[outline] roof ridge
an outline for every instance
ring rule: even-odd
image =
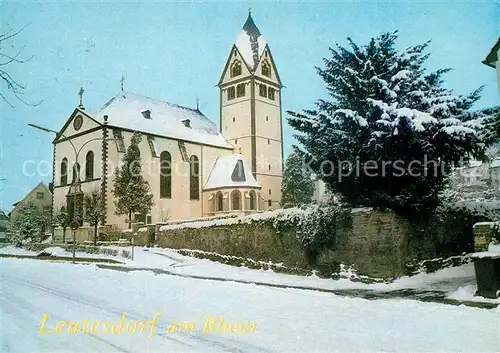
[[[124,95],[123,98],[126,98],[127,95],[130,95],[146,99],[164,104],[167,104],[172,107],[184,109],[199,113],[203,115],[198,109],[192,108],[169,102],[169,101],[157,99],[158,98],[153,98],[142,94],[129,91],[120,91],[115,95],[106,103],[98,110],[101,111],[103,110],[107,107],[117,98],[121,95]]]

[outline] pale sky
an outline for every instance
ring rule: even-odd
[[[429,50],[432,54],[427,66],[431,70],[448,67],[455,70],[446,76],[446,85],[459,93],[467,93],[482,85],[486,86],[477,108],[498,105],[499,99],[495,71],[481,63],[497,40],[500,32],[500,6],[498,2],[380,2],[374,1],[308,2],[152,2],[30,1],[0,1],[1,33],[30,24],[1,50],[9,55],[23,48],[21,58],[32,58],[28,63],[8,65],[8,73],[26,87],[24,99],[33,103],[44,101],[36,107],[26,106],[12,97],[3,84],[0,91],[9,98],[14,108],[0,100],[1,131],[0,180],[0,208],[10,212],[13,203],[19,200],[41,181],[51,182],[52,135],[27,127],[28,122],[59,130],[77,105],[80,85],[85,89],[84,104],[88,109],[97,109],[120,90],[120,76],[125,75],[125,90],[182,105],[194,107],[199,96],[201,111],[218,125],[219,118],[219,94],[216,86],[231,47],[246,19],[249,5],[256,24],[271,48],[279,73],[285,87],[282,94],[284,111],[311,108],[316,100],[325,96],[324,85],[313,67],[322,65],[322,58],[329,55],[328,47],[338,42],[344,46],[348,36],[360,45],[385,31],[400,30],[398,47],[403,48],[432,40]],[[29,159],[42,167],[39,174],[25,175],[22,164]],[[284,120],[285,155],[291,150],[293,132]]]

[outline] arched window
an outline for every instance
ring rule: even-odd
[[[221,191],[218,191],[215,198],[216,207],[216,211],[223,211],[223,195]]]
[[[160,198],[171,198],[172,192],[172,188],[171,157],[170,153],[164,150],[160,155]]]
[[[259,95],[262,97],[266,97],[267,99],[267,86],[262,84],[260,84],[259,87]]]
[[[250,210],[255,210],[256,208],[256,196],[255,191],[251,190],[249,193],[250,201]]]
[[[245,85],[243,82],[242,84],[238,84],[237,87],[237,97],[241,97],[245,96]]]
[[[270,100],[274,100],[275,98],[275,90],[273,88],[269,87],[268,90],[268,97]]]
[[[241,210],[241,192],[238,190],[233,190],[231,194],[232,210]]]
[[[74,183],[78,181],[80,181],[80,172],[81,170],[80,165],[81,164],[77,163],[73,166],[73,170],[72,181]]]
[[[233,77],[241,75],[242,71],[241,63],[239,60],[235,60],[231,66],[231,71],[230,69],[231,75],[229,76]]]
[[[197,156],[193,155],[190,158],[190,200],[199,200],[200,198],[199,194],[200,192],[200,171],[199,160]]]
[[[92,180],[94,177],[94,153],[91,151],[89,151],[86,156],[85,173],[85,180]]]
[[[68,179],[68,162],[67,158],[63,158],[61,162],[60,171],[60,185],[63,186],[67,185]]]
[[[271,77],[271,68],[268,61],[266,59],[261,66],[261,71],[262,75],[267,77]]]
[[[235,97],[235,88],[236,87],[232,86],[228,88],[227,93],[227,99],[230,100],[234,99]]]

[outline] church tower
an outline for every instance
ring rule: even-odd
[[[220,129],[225,138],[235,147],[235,152],[241,153],[250,164],[254,175],[258,183],[262,186],[261,195],[264,200],[264,210],[276,209],[280,206],[283,165],[282,121],[281,96],[282,84],[269,47],[258,29],[250,13],[231,50],[218,85],[220,89]]]

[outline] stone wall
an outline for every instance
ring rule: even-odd
[[[277,234],[270,221],[198,228],[184,228],[159,231],[157,235],[158,246],[179,249],[191,249],[217,253],[223,255],[239,256],[259,261],[270,261],[283,264],[289,267],[310,268],[303,248],[296,236],[296,231],[293,229]],[[353,213],[352,229],[341,230],[337,248],[323,253],[319,256],[316,266],[324,273],[331,273],[338,269],[340,264],[352,265],[357,269],[359,274],[382,278],[391,278],[404,274],[404,267],[406,252],[405,222],[391,212],[362,211]]]
[[[323,253],[319,258],[318,265],[323,266],[330,266],[336,263],[355,266],[359,274],[382,278],[391,278],[400,276],[405,273],[405,264],[407,256],[407,247],[406,222],[392,212],[358,212],[353,214],[352,230],[348,230],[347,234],[341,238],[337,248]]]
[[[65,240],[70,242],[73,238],[73,233],[77,242],[78,243],[82,243],[85,241],[93,241],[94,237],[94,231],[93,227],[81,227],[74,231],[67,227],[65,234]],[[63,243],[63,230],[60,226],[53,229],[53,242],[58,243]]]

